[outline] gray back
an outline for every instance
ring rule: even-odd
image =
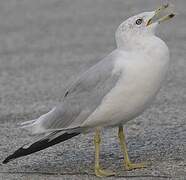
[[[104,97],[115,85],[119,79],[120,73],[116,74],[112,74],[113,69],[114,67],[114,63],[117,58],[117,51],[113,51],[111,54],[106,57],[80,76],[77,80],[66,92],[63,100],[61,104],[57,106],[55,110],[46,117],[42,124],[45,129],[62,129],[75,128],[80,126],[88,117],[99,105]]]

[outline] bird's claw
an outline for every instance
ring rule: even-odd
[[[130,170],[139,169],[145,168],[150,164],[148,163],[136,163],[126,162],[128,163],[124,162],[124,164],[125,170],[130,171]]]
[[[100,177],[104,177],[113,176],[116,174],[114,172],[107,170],[107,171],[100,168],[101,167],[96,167],[98,168],[95,168],[95,172],[96,176]]]

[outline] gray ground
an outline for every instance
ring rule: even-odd
[[[159,5],[160,1],[148,0],[54,0],[0,0],[0,7],[0,127],[0,134],[1,138],[0,147],[0,161],[21,145],[29,142],[30,137],[26,132],[16,128],[16,124],[37,117],[51,108],[61,100],[66,86],[76,76],[95,63],[102,57],[115,48],[114,32],[118,25],[127,17],[142,11],[150,10]],[[114,169],[119,177],[125,179],[186,179],[186,79],[186,34],[186,0],[178,0],[176,4],[178,15],[172,22],[162,25],[158,34],[167,42],[171,52],[171,64],[168,76],[162,89],[152,107],[141,116],[126,125],[128,142],[131,159],[137,162],[150,160],[153,164],[146,169],[127,172],[122,167],[122,155],[119,149],[116,130],[107,130],[103,132],[104,137],[102,145],[101,162],[105,168]],[[6,165],[0,164],[0,179],[95,179],[93,170],[94,160],[94,149],[92,141],[92,134],[80,136],[69,141],[55,146],[43,151],[12,162]]]

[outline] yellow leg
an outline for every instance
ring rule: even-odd
[[[139,163],[135,164],[136,163],[131,163],[131,162],[129,158],[127,149],[126,140],[123,128],[121,125],[119,128],[118,135],[120,142],[121,149],[124,155],[124,166],[126,170],[130,170],[142,168],[146,167],[147,166],[143,163]]]
[[[111,176],[115,175],[115,173],[108,171],[102,170],[99,163],[100,156],[99,158],[100,146],[101,139],[100,134],[100,130],[97,128],[95,132],[94,142],[95,146],[95,172],[96,176],[100,177]]]

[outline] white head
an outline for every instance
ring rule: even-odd
[[[174,17],[174,14],[172,13],[166,16],[160,18],[159,16],[161,11],[164,9],[165,9],[169,6],[168,5],[164,5],[162,6],[156,10],[151,12],[144,12],[140,14],[133,16],[129,18],[121,24],[120,25],[117,30],[116,33],[116,42],[118,47],[124,47],[136,44],[140,43],[137,41],[140,40],[141,42],[141,38],[155,36],[156,29],[158,25],[161,21],[162,22],[171,18]]]

